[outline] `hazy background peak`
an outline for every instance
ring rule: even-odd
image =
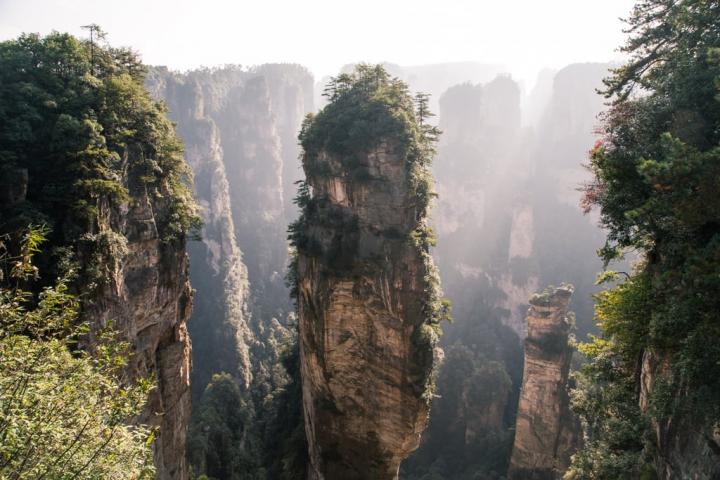
[[[166,65],[175,71],[231,63],[251,65],[269,62],[291,62],[305,64],[318,78],[335,73],[347,62],[388,62],[404,65],[478,61],[488,64],[501,64],[528,89],[534,85],[539,71],[544,68],[558,68],[579,61],[607,61],[619,58],[615,48],[623,42],[621,17],[628,16],[633,0],[526,0],[504,1],[468,0],[367,0],[352,2],[332,0],[266,0],[249,2],[245,0],[127,0],[120,2],[89,0],[0,0],[0,40],[10,39],[23,32],[47,33],[56,30],[82,35],[81,25],[96,23],[108,32],[111,44],[129,46],[141,52],[146,63]]]

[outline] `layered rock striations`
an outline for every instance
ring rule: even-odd
[[[290,231],[297,250],[295,281],[299,316],[300,356],[306,433],[310,457],[310,479],[396,479],[401,461],[417,447],[427,421],[440,310],[439,292],[430,256],[425,223],[431,186],[426,168],[429,142],[415,117],[409,97],[400,81],[390,80],[381,68],[356,71],[340,93],[334,94],[328,106],[305,124],[300,138],[304,149],[303,164],[308,181],[297,196],[304,213]]]
[[[81,274],[75,287],[82,292],[80,318],[90,326],[92,332],[109,326],[131,346],[130,358],[123,376],[130,382],[142,378],[154,378],[156,387],[151,390],[142,414],[132,421],[157,429],[153,446],[156,479],[162,480],[181,480],[189,478],[185,455],[186,434],[190,418],[190,392],[191,344],[186,325],[192,311],[192,297],[184,239],[168,241],[162,237],[162,221],[169,213],[168,201],[152,198],[139,178],[142,170],[130,168],[122,179],[130,194],[131,201],[124,204],[106,203],[106,217],[97,222],[95,231],[84,232],[75,242],[65,235],[53,236],[52,248],[70,253]],[[4,197],[0,210],[13,224],[16,211],[36,208],[32,199],[45,184],[46,179],[28,173],[27,168],[11,172],[16,184],[0,186],[0,195]],[[137,163],[136,152],[131,148],[127,160],[130,165]],[[83,346],[93,349],[94,339],[92,333]],[[30,199],[25,198],[29,190]]]
[[[557,288],[551,287],[531,298],[527,319],[527,336],[525,342],[525,360],[523,381],[517,415],[514,444],[508,478],[520,480],[552,480],[561,478],[577,445],[579,428],[576,421],[569,409],[568,381],[573,348],[568,345],[568,337],[574,324],[573,314],[567,310],[573,291],[573,286],[562,286]]]
[[[157,219],[168,215],[167,205],[149,196],[147,190],[136,183],[139,172],[131,172],[127,179],[133,201],[128,209],[119,206],[111,215],[111,222],[100,226],[100,230],[94,237],[108,237],[119,234],[126,239],[126,248],[121,261],[98,266],[110,273],[105,281],[91,294],[84,298],[81,317],[94,327],[111,325],[134,347],[128,368],[128,378],[152,377],[156,382],[156,388],[152,390],[139,423],[159,428],[154,445],[154,459],[157,480],[181,480],[189,477],[185,457],[186,434],[190,419],[191,398],[190,393],[191,345],[186,324],[192,312],[192,293],[189,280],[188,261],[183,241],[165,242],[161,237]],[[87,269],[96,259],[81,247],[80,261]]]

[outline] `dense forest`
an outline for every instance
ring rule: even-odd
[[[0,468],[3,478],[111,478],[184,474],[184,456],[173,457],[172,444],[184,444],[182,409],[189,409],[189,399],[184,395],[181,371],[191,359],[177,355],[190,346],[183,329],[191,292],[182,277],[186,268],[185,239],[201,224],[190,188],[191,177],[178,139],[162,105],[153,100],[142,84],[146,69],[129,50],[97,47],[66,34],[55,33],[45,37],[28,35],[0,44],[1,79],[0,116],[0,156],[3,194],[0,254],[2,287],[0,337],[2,356],[2,414],[0,418],[2,462]],[[173,418],[162,415],[168,401],[176,402]],[[141,298],[145,290],[160,287],[164,290],[149,298]],[[149,447],[154,444],[155,468]]]
[[[532,90],[495,63],[464,62],[415,65],[353,63],[320,80],[300,64],[227,65],[183,71],[144,63],[137,51],[112,46],[99,26],[89,24],[87,40],[67,33],[25,34],[0,42],[0,479],[322,480],[720,479],[720,299],[720,5],[706,0],[638,0],[627,18],[622,61],[577,63],[541,72]]]

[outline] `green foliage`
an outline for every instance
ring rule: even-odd
[[[264,475],[258,471],[257,445],[245,445],[245,442],[254,440],[248,434],[250,421],[253,416],[252,405],[243,396],[237,383],[228,373],[214,374],[205,390],[198,405],[188,436],[188,453],[189,461],[195,473],[207,475],[209,479],[263,479]]]
[[[69,271],[53,285],[44,288],[37,297],[23,288],[39,275],[31,262],[44,238],[45,232],[31,228],[24,236],[19,255],[12,255],[0,242],[0,265],[6,276],[0,291],[0,428],[0,477],[17,479],[62,478],[95,479],[133,479],[153,477],[151,444],[153,436],[145,426],[130,426],[126,423],[141,413],[153,382],[140,378],[135,385],[125,386],[121,380],[123,369],[127,365],[129,345],[119,340],[111,330],[93,332],[97,339],[92,353],[78,349],[78,339],[87,334],[88,328],[77,321],[79,302],[69,291],[68,285],[75,273]]]
[[[281,387],[274,390],[259,402],[252,398],[231,375],[225,373],[215,374],[205,390],[195,410],[188,436],[188,460],[197,479],[304,480],[308,461],[302,410],[302,396],[299,366],[299,351],[296,339],[291,336],[280,348],[280,367],[289,376],[289,380]],[[262,390],[271,387],[255,385],[256,389]]]
[[[9,214],[22,226],[39,219],[40,213],[58,235],[67,234],[74,240],[75,232],[112,227],[118,229],[113,223],[112,212],[144,192],[164,207],[155,211],[161,236],[166,241],[181,238],[189,231],[198,227],[199,219],[189,190],[190,172],[182,157],[182,148],[162,106],[152,100],[143,87],[144,67],[134,52],[95,44],[91,55],[90,45],[67,34],[53,33],[45,37],[32,34],[21,35],[18,39],[0,43],[0,170],[27,169],[29,173],[27,204]]]
[[[318,114],[306,121],[300,135],[300,141],[304,151],[306,160],[311,160],[321,150],[339,157],[350,166],[363,154],[376,147],[380,142],[392,139],[409,146],[411,141],[415,122],[414,106],[405,83],[397,79],[392,79],[381,66],[359,65],[353,74],[343,74],[331,80],[330,85],[336,86],[329,98],[331,102]]]
[[[513,439],[514,417],[522,371],[522,347],[514,332],[484,312],[463,328],[461,339],[445,349],[446,354],[437,379],[438,396],[433,400],[429,426],[420,448],[401,465],[401,477],[410,480],[445,479],[503,479],[508,469]],[[501,418],[497,417],[498,408],[501,412]],[[473,435],[465,435],[471,430]]]
[[[290,379],[273,398],[272,409],[273,416],[267,420],[267,426],[265,430],[265,453],[269,479],[286,480],[305,480],[307,475],[308,455],[308,448],[305,433],[304,417],[302,401],[302,386],[300,370],[299,346],[296,334],[285,342],[280,355],[283,366]]]
[[[696,0],[672,2],[645,0],[638,2],[629,21],[631,35],[624,50],[631,54],[631,60],[606,81],[608,97],[615,95],[615,103],[606,118],[604,138],[591,150],[590,167],[596,178],[586,189],[585,207],[599,206],[603,225],[608,229],[608,244],[599,252],[607,263],[631,248],[645,257],[634,273],[619,285],[598,295],[597,316],[603,335],[582,348],[592,361],[579,377],[574,403],[588,429],[589,442],[574,458],[571,478],[636,478],[653,475],[646,462],[653,452],[646,439],[650,422],[659,423],[672,416],[675,422],[691,421],[694,425],[716,425],[720,420],[720,378],[710,373],[717,371],[720,346],[706,340],[720,335],[718,288],[720,284],[720,109],[718,96],[720,34],[715,27],[720,21],[720,11],[715,3]],[[669,363],[669,370],[658,376],[651,389],[645,413],[639,413],[637,377],[640,356],[650,354]],[[639,85],[648,94],[632,98],[630,93]]]
[[[589,360],[575,376],[577,383],[571,394],[573,410],[581,417],[587,443],[573,457],[571,466],[565,474],[565,479],[592,479],[603,480],[640,478],[640,473],[647,469],[648,459],[645,450],[648,421],[639,408],[634,377],[635,364],[619,354],[616,343],[595,337],[591,343],[581,344],[579,349]]]
[[[337,156],[355,179],[367,173],[358,162],[370,151],[384,142],[391,142],[396,154],[406,161],[409,182],[418,220],[425,218],[433,194],[431,176],[428,168],[435,152],[434,146],[440,133],[438,129],[423,122],[432,115],[427,107],[427,95],[421,94],[414,99],[410,96],[407,84],[396,78],[391,78],[382,66],[361,64],[350,74],[343,74],[331,80],[328,95],[331,102],[316,115],[307,115],[298,138],[304,151],[303,162],[308,178],[325,174],[316,159],[320,151]]]

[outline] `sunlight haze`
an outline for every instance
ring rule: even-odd
[[[491,2],[487,1],[447,0],[442,2],[369,0],[357,3],[317,0],[306,2],[271,0],[260,2],[220,0],[202,2],[185,0],[128,0],[124,2],[81,0],[0,0],[0,39],[10,39],[23,32],[48,33],[55,30],[86,36],[80,25],[98,23],[108,34],[108,40],[114,44],[129,46],[141,52],[146,63],[164,65],[176,70],[233,63],[249,66],[269,62],[291,62],[306,65],[318,78],[336,73],[345,64],[351,62],[389,62],[405,65],[466,61],[503,64],[515,78],[530,86],[542,67],[559,68],[574,62],[609,61],[620,57],[615,48],[622,43],[622,23],[619,18],[628,16],[633,3],[629,0],[572,0]]]

